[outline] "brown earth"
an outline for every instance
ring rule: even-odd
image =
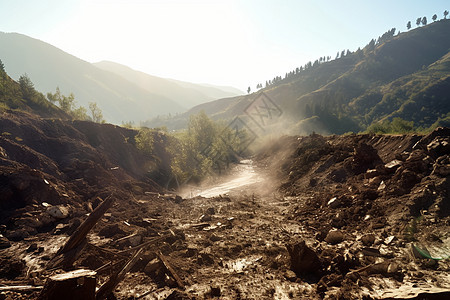
[[[253,158],[252,170],[260,177],[260,181],[233,190],[227,194],[209,198],[198,197],[186,199],[165,193],[148,175],[160,182],[167,173],[163,160],[144,156],[134,145],[135,131],[110,125],[42,119],[24,113],[8,112],[0,116],[0,222],[1,226],[0,253],[0,288],[20,285],[43,286],[51,275],[65,272],[61,267],[50,269],[48,262],[93,209],[110,195],[115,202],[88,234],[88,242],[73,265],[65,269],[85,268],[97,271],[97,287],[101,285],[133,255],[141,245],[146,245],[139,260],[115,289],[111,299],[256,299],[448,299],[450,292],[449,260],[424,258],[414,246],[436,258],[450,254],[449,211],[450,137],[448,129],[439,129],[427,136],[378,136],[374,135],[283,137]],[[1,291],[0,299],[33,299],[39,296],[38,291]],[[157,156],[164,157],[164,139],[161,135],[157,149]]]

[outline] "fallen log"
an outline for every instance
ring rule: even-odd
[[[96,277],[96,272],[84,269],[81,269],[49,277],[45,285],[38,298],[40,300],[53,300],[62,299],[73,300],[80,299],[93,300],[95,299]]]
[[[94,299],[103,299],[107,297],[110,293],[112,293],[116,286],[122,281],[125,276],[137,262],[141,257],[144,252],[144,248],[139,249],[124,266],[121,270],[112,275],[111,276],[106,283],[103,284],[98,290],[96,294],[96,298]]]
[[[67,268],[74,262],[81,252],[86,244],[86,236],[93,227],[109,208],[113,203],[113,199],[110,195],[100,204],[76,230],[70,237],[68,241],[58,251],[53,259],[47,264],[47,268],[50,269],[62,265]]]

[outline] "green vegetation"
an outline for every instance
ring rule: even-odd
[[[105,121],[103,118],[103,114],[101,110],[97,105],[97,103],[93,102],[89,102],[89,109],[91,113],[91,120],[96,123],[104,123]]]
[[[82,106],[76,107],[76,103],[74,94],[70,92],[69,96],[64,96],[66,95],[61,94],[59,87],[57,87],[55,93],[47,93],[47,99],[52,103],[57,104],[63,111],[69,115],[74,119],[79,120],[88,120],[93,121],[97,123],[104,123],[102,112],[95,102],[89,102],[89,108],[92,116],[88,116],[86,108]]]
[[[35,90],[32,82],[26,73],[20,77],[19,82],[16,82],[9,77],[5,71],[3,64],[0,59],[0,110],[21,110],[29,112],[33,112],[39,115],[46,117],[54,116],[59,117],[63,117],[63,113],[55,106],[48,102],[43,95]]]
[[[155,130],[154,130],[147,128],[141,128],[135,138],[136,147],[143,152],[148,155],[152,156],[154,153],[154,136]]]
[[[89,103],[89,108],[92,116],[87,116],[87,109],[81,106],[77,107],[74,95],[72,93],[68,96],[62,95],[58,87],[54,94],[48,92],[47,98],[41,93],[36,90],[32,81],[27,74],[21,75],[17,83],[11,79],[4,70],[4,65],[0,59],[0,110],[20,110],[34,113],[44,117],[51,117],[68,118],[69,116],[73,119],[82,120],[91,120],[100,123],[104,122],[102,112],[96,103]],[[60,109],[56,106],[57,104]]]
[[[373,124],[368,127],[366,131],[369,133],[382,134],[402,134],[411,133],[416,131],[413,121],[406,121],[396,116],[392,121],[386,120],[382,122],[378,122]]]
[[[245,132],[239,131],[233,133],[231,129],[220,123],[213,122],[202,110],[200,113],[191,116],[188,125],[188,129],[175,135],[171,146],[172,162],[172,172],[177,177],[179,182],[183,182],[187,181],[198,182],[210,172],[221,174],[228,167],[231,162],[236,162],[237,158],[235,153],[241,153],[244,149],[240,146],[246,137]],[[234,153],[232,149],[236,149]]]
[[[197,114],[190,117],[188,129],[168,135],[167,142],[167,147],[170,158],[170,166],[171,172],[175,179],[173,183],[177,182],[179,184],[187,182],[192,183],[198,183],[209,174],[221,174],[229,167],[230,163],[238,161],[240,155],[245,155],[246,151],[245,146],[247,135],[244,130],[234,130],[219,122],[214,122],[202,111]],[[141,128],[135,138],[136,147],[148,155],[154,156],[155,151],[154,147],[155,143],[154,139],[158,132],[167,135],[162,129],[155,129]]]

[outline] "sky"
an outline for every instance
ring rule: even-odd
[[[441,20],[444,10],[450,10],[450,2],[446,0],[380,0],[374,1],[362,0],[183,0],[0,0],[0,31],[21,33],[51,44],[88,62],[113,61],[152,75],[198,83],[205,83],[235,87],[245,91],[249,85],[254,90],[256,85],[277,76],[283,76],[287,72],[324,56],[336,57],[336,52],[348,49],[353,51],[394,27],[401,31],[406,31],[406,22],[411,21],[414,29],[416,18],[426,16],[430,23],[435,13]]]

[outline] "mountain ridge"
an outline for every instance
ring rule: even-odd
[[[245,96],[221,99],[194,107],[188,112],[167,120],[156,119],[143,123],[150,127],[168,124],[170,129],[177,129],[172,125],[186,124],[189,115],[203,110],[214,119],[222,119],[230,121],[235,117],[246,118],[246,108],[262,91],[283,111],[285,134],[308,134],[314,131],[325,134],[340,134],[351,131],[357,132],[366,130],[372,123],[381,122],[400,116],[406,120],[413,121],[416,127],[427,128],[440,121],[448,118],[450,85],[447,78],[450,73],[450,65],[448,61],[450,46],[450,20],[444,19],[394,36],[394,30],[390,30],[377,41],[373,40],[363,48],[334,60],[321,63],[317,61],[299,72],[281,79],[259,91]],[[416,95],[409,95],[402,90],[407,88],[400,83],[409,76],[412,81],[426,89],[415,91]],[[433,97],[439,97],[439,102],[429,100]],[[409,114],[405,112],[405,107],[410,107]],[[270,128],[265,128],[265,132],[271,132]],[[411,114],[413,106],[416,111]]]
[[[188,109],[196,105],[211,101],[215,99],[226,97],[234,95],[233,93],[224,91],[214,86],[208,87],[197,84],[172,79],[168,79],[148,74],[144,72],[136,70],[124,65],[109,61],[101,61],[93,64],[93,65],[101,69],[112,72],[123,77],[129,81],[134,83],[141,88],[157,94],[164,95],[179,104],[179,105]]]
[[[43,41],[18,33],[10,33],[0,32],[0,58],[3,62],[6,70],[9,75],[17,80],[20,76],[26,73],[35,85],[36,89],[44,93],[54,92],[57,86],[65,94],[73,93],[78,104],[88,108],[88,102],[96,102],[103,112],[105,119],[109,122],[117,124],[130,121],[137,122],[161,115],[181,113],[193,105],[181,105],[166,95],[156,93],[137,84],[113,72],[107,71],[79,58]],[[193,101],[197,98],[213,100],[195,92],[191,93]],[[168,80],[161,79],[171,84]]]

